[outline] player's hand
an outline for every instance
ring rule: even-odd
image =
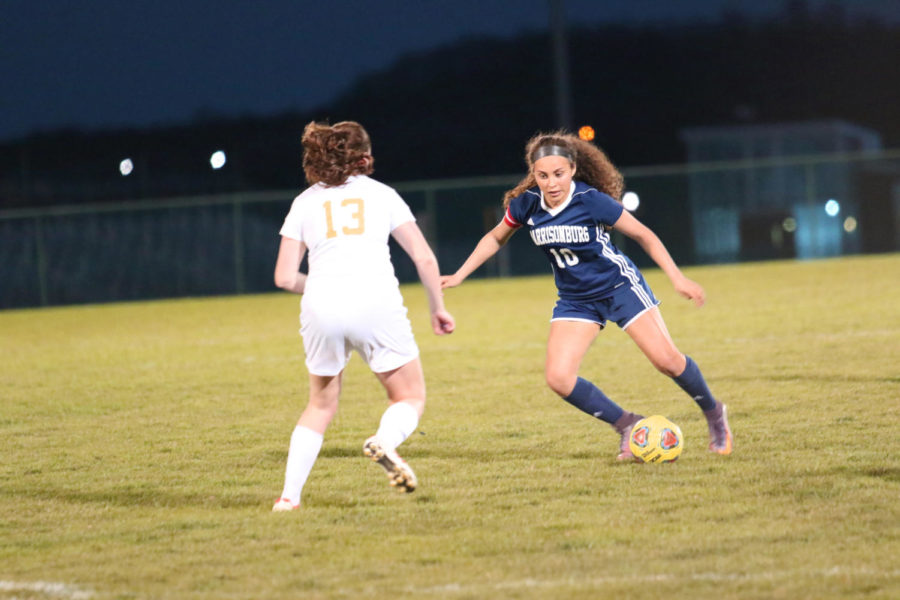
[[[692,280],[683,277],[675,283],[675,288],[678,293],[684,297],[694,302],[697,307],[703,306],[705,302],[705,293],[702,287]]]
[[[436,335],[443,335],[452,333],[455,329],[455,321],[452,315],[445,310],[439,310],[432,314],[432,318],[431,318],[433,330]]]
[[[462,280],[455,275],[445,275],[440,277],[441,289],[455,287],[461,284]]]

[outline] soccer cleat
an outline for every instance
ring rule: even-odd
[[[637,460],[634,456],[630,448],[630,436],[634,425],[644,417],[627,411],[612,425],[620,435],[620,440],[619,453],[615,460],[622,461]]]
[[[290,500],[286,498],[279,498],[274,505],[272,509],[273,512],[285,512],[299,509],[300,504],[293,505]]]
[[[384,468],[391,485],[403,492],[410,493],[416,489],[417,483],[415,474],[406,462],[393,450],[383,446],[376,436],[372,436],[364,443],[363,453]]]
[[[717,402],[716,407],[704,412],[708,425],[710,439],[709,450],[722,455],[729,455],[732,451],[732,433],[728,424],[726,407],[722,402]]]

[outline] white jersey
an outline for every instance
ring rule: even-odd
[[[394,189],[364,175],[351,176],[342,186],[313,185],[295,198],[281,230],[281,235],[305,243],[309,253],[309,271],[305,293],[316,293],[318,287],[328,287],[366,289],[390,287],[397,288],[398,284],[390,258],[388,239],[392,231],[398,226],[415,220],[409,208]]]
[[[315,184],[296,197],[281,229],[281,235],[305,243],[309,253],[309,271],[301,304],[301,329],[309,372],[318,375],[335,375],[344,370],[352,350],[357,350],[373,371],[381,373],[400,367],[419,355],[390,258],[388,239],[394,228],[415,220],[409,208],[395,190],[366,176],[351,176],[344,185],[331,187]]]

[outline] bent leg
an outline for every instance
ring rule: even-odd
[[[626,460],[632,457],[628,444],[628,437],[633,426],[642,417],[623,409],[609,398],[593,383],[578,376],[578,370],[585,354],[600,331],[600,327],[595,323],[576,321],[554,320],[551,325],[545,368],[545,375],[548,385],[565,400],[580,410],[613,426],[620,436],[619,460]]]
[[[298,422],[298,426],[302,426],[323,435],[337,411],[342,382],[343,371],[337,375],[331,376],[309,375],[309,401]]]
[[[387,449],[394,449],[410,436],[416,428],[425,408],[425,381],[420,359],[416,358],[402,366],[387,372],[374,373],[386,390],[390,404],[382,416],[376,436]]]
[[[732,446],[732,435],[727,420],[724,403],[717,402],[712,394],[704,377],[696,363],[688,356],[684,355],[677,349],[668,332],[658,308],[654,307],[630,324],[626,331],[657,369],[672,378],[697,404],[703,412],[708,424],[710,440],[709,450],[722,454],[730,454]]]
[[[391,403],[404,402],[414,407],[419,417],[423,414],[425,405],[425,384],[424,375],[420,359],[417,357],[398,368],[390,371],[374,374],[384,387]]]
[[[545,378],[548,385],[555,393],[564,398],[570,395],[576,387],[580,365],[587,351],[599,333],[600,328],[599,324],[582,321],[555,320],[551,322],[545,365]]]
[[[676,347],[666,327],[658,307],[654,307],[645,312],[628,325],[625,330],[657,370],[673,379],[684,371],[686,364],[686,358]]]
[[[654,308],[635,320],[626,330],[631,337],[657,369],[674,380],[698,405],[704,412],[716,408],[716,402],[699,368],[693,360],[679,351],[669,335],[658,308]]]
[[[409,493],[417,488],[417,479],[411,468],[396,452],[396,448],[414,432],[424,411],[425,401],[425,384],[421,363],[418,357],[396,369],[375,374],[386,390],[390,404],[383,414],[377,432],[364,443],[363,453],[384,468],[391,485],[402,491]]]
[[[285,481],[281,497],[272,509],[276,511],[292,510],[299,506],[302,490],[320,451],[322,445],[324,432],[336,413],[341,385],[342,373],[335,376],[321,376],[309,374],[310,390],[309,401],[294,430],[291,437],[285,473]]]

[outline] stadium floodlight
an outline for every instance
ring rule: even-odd
[[[132,159],[126,158],[121,160],[119,164],[119,171],[122,176],[127,176],[131,174],[133,170],[134,166]]]
[[[640,201],[638,194],[632,191],[628,191],[623,194],[622,199],[622,203],[625,209],[631,212],[633,212],[639,207]]]
[[[211,155],[210,160],[210,164],[213,169],[216,170],[220,169],[226,164],[227,160],[225,152],[221,150],[217,150]]]
[[[840,210],[840,205],[838,201],[834,199],[829,199],[825,204],[825,211],[827,215],[831,217],[835,217],[839,214]]]

